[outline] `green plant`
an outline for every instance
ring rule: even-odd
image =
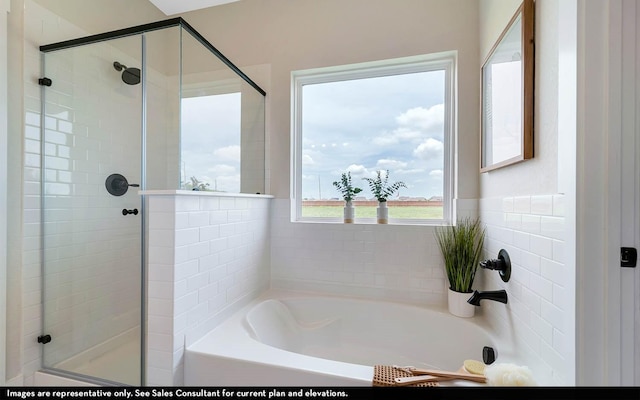
[[[464,218],[458,220],[455,226],[436,227],[435,233],[441,252],[444,258],[445,268],[451,290],[466,293],[470,292],[481,256],[485,235],[485,230],[481,225],[479,219]]]
[[[340,192],[344,200],[348,202],[353,200],[355,196],[363,190],[358,187],[353,187],[352,180],[350,172],[346,173],[342,173],[341,180],[339,181],[334,181],[333,184]]]
[[[381,203],[386,202],[389,196],[390,196],[401,188],[406,188],[405,183],[401,181],[395,182],[392,184],[388,184],[389,174],[389,170],[386,170],[385,176],[382,178],[382,171],[378,170],[376,173],[376,178],[362,178],[368,182],[370,189],[375,198]]]

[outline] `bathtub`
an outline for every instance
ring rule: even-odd
[[[184,368],[185,374],[184,381],[186,386],[372,386],[373,365],[411,365],[417,367],[457,371],[466,359],[482,360],[483,346],[494,347],[499,358],[500,351],[478,317],[465,319],[452,316],[445,309],[336,297],[270,292],[249,304],[185,350]],[[472,384],[456,380],[454,384]]]

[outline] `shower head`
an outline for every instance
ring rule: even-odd
[[[122,71],[122,79],[126,84],[131,85],[137,85],[140,81],[141,72],[139,68],[129,68],[122,64],[117,61],[114,61],[113,66],[118,71]]]

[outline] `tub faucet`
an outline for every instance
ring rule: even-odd
[[[486,291],[480,292],[475,290],[473,294],[467,301],[469,303],[475,306],[480,306],[480,301],[485,299],[490,300],[497,301],[506,304],[508,299],[507,292],[504,290]]]

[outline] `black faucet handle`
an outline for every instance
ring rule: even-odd
[[[504,268],[504,264],[503,260],[499,259],[486,259],[488,260],[481,261],[479,264],[481,268],[492,270],[501,270]]]
[[[482,261],[479,264],[480,267],[484,269],[495,270],[499,271],[500,276],[503,281],[507,283],[510,278],[511,272],[511,263],[510,258],[506,250],[502,249],[499,252],[497,259],[490,259]]]

